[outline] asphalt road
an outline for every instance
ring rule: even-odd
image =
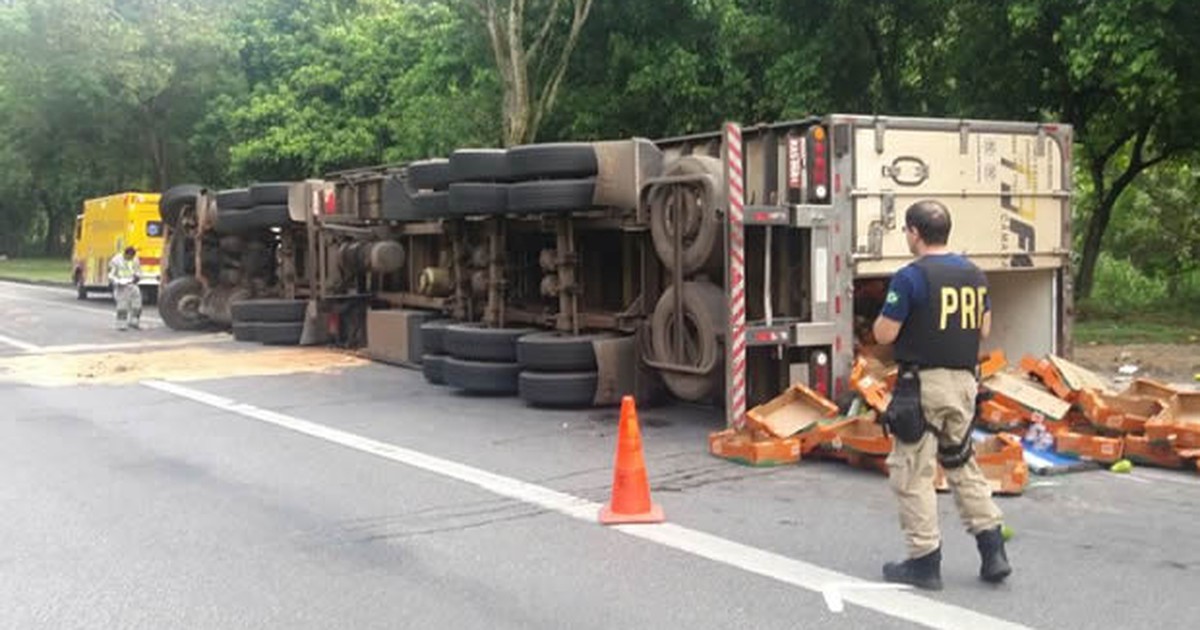
[[[668,525],[604,528],[590,517],[608,495],[616,427],[616,410],[546,411],[527,409],[518,400],[468,397],[425,384],[419,373],[378,364],[329,373],[229,378],[196,382],[38,387],[4,377],[6,357],[129,350],[166,352],[188,338],[231,353],[242,345],[168,331],[152,318],[145,332],[113,332],[111,301],[76,302],[71,291],[0,284],[0,628],[778,628],[1005,627],[1006,623],[1045,628],[1184,626],[1200,616],[1200,476],[1141,468],[1127,476],[1101,472],[1037,478],[1023,497],[999,499],[1017,535],[1008,548],[1017,573],[1001,588],[980,584],[974,542],[959,529],[951,497],[942,496],[946,591],[931,594],[875,589],[880,563],[903,554],[893,503],[883,477],[825,461],[773,469],[742,468],[707,456],[704,437],[720,423],[714,410],[686,406],[640,410],[653,494],[667,514]]]

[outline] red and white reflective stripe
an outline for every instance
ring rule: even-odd
[[[729,329],[727,339],[727,363],[729,370],[727,401],[727,423],[738,428],[744,427],[746,407],[746,380],[745,268],[744,259],[744,184],[742,131],[737,123],[726,123],[725,138],[727,162],[727,178],[729,195],[728,230],[729,243],[728,286],[729,308]]]

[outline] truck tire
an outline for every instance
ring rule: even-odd
[[[416,219],[439,219],[448,216],[450,207],[449,192],[421,192],[412,197],[413,213]]]
[[[226,234],[240,234],[287,225],[290,221],[287,205],[265,205],[243,210],[227,210],[219,211],[214,229],[215,233]]]
[[[231,189],[219,191],[216,196],[217,206],[219,210],[224,209],[247,209],[254,205],[251,199],[249,189],[242,188],[240,189]]]
[[[523,336],[517,340],[517,360],[524,369],[537,372],[580,372],[595,371],[597,367],[594,345],[594,341],[613,338],[617,336],[609,333],[588,334],[575,336],[559,332],[538,332]]]
[[[255,184],[249,187],[251,206],[280,205],[286,206],[288,203],[288,194],[291,186],[291,182],[272,182]]]
[[[240,342],[253,342],[257,341],[257,324],[252,322],[244,322],[234,321],[232,324],[232,330],[233,338]]]
[[[281,299],[252,299],[233,302],[231,306],[232,320],[238,322],[296,323],[304,321],[308,301],[303,300]]]
[[[508,165],[514,181],[538,179],[574,178],[594,177],[598,171],[598,162],[594,146],[589,143],[544,143],[513,147],[508,150]]]
[[[714,390],[719,377],[723,375],[723,347],[720,339],[725,336],[727,317],[727,304],[725,295],[719,288],[709,282],[684,282],[683,287],[684,330],[684,348],[675,348],[674,322],[675,296],[676,286],[670,286],[663,293],[655,308],[651,321],[651,345],[656,362],[671,362],[697,368],[711,364],[712,372],[701,375],[661,371],[664,382],[674,395],[683,400],[693,402],[705,400]]]
[[[449,190],[448,213],[454,216],[460,216],[482,214],[501,214],[507,212],[508,198],[508,185],[492,183],[455,183],[450,185]]]
[[[253,324],[255,330],[254,334],[257,341],[266,345],[299,346],[304,326],[303,322],[257,322]]]
[[[518,387],[519,395],[529,405],[547,407],[589,407],[594,405],[598,383],[598,372],[569,372],[548,373],[529,371],[520,372]]]
[[[160,216],[165,223],[172,227],[176,226],[183,211],[189,207],[195,207],[197,200],[203,189],[201,186],[188,184],[172,187],[165,192],[160,199]]]
[[[683,273],[690,274],[702,269],[715,267],[720,261],[720,244],[724,233],[716,205],[698,193],[694,203],[683,209],[675,208],[667,202],[666,195],[670,194],[673,187],[658,187],[650,195],[650,224],[653,241],[657,255],[669,271],[674,267],[674,242],[676,230],[683,230],[683,246],[682,259]],[[718,184],[723,181],[722,165],[719,159],[694,155],[680,158],[666,169],[664,177],[707,174],[713,176]]]
[[[517,358],[516,342],[519,338],[537,330],[528,328],[487,328],[471,324],[456,324],[446,328],[444,335],[444,346],[447,353],[456,358],[477,361],[516,362]]]
[[[408,181],[412,189],[424,191],[445,191],[451,182],[451,176],[450,163],[448,159],[431,159],[411,163],[406,167]]]
[[[421,357],[423,375],[428,383],[438,385],[442,385],[446,384],[445,375],[445,365],[450,356],[442,354],[426,354]]]
[[[553,180],[524,182],[511,185],[508,192],[508,212],[534,213],[565,212],[590,209],[594,206],[593,198],[595,189],[595,179],[577,179],[573,180]]]
[[[450,178],[452,183],[467,182],[506,182],[511,180],[507,151],[500,149],[460,149],[452,153],[449,159]]]
[[[160,291],[158,307],[159,315],[167,326],[174,330],[191,331],[202,329],[208,324],[208,319],[199,312],[204,290],[199,280],[191,276],[184,276],[172,280]]]
[[[455,323],[454,320],[436,320],[423,323],[419,326],[422,348],[428,353],[434,355],[446,354],[445,337],[445,332],[447,328]]]
[[[470,393],[498,395],[511,395],[518,393],[519,385],[520,366],[515,363],[489,362],[468,360],[451,357],[447,359],[444,365],[444,376],[447,384]]]

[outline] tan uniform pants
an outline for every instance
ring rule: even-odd
[[[905,534],[910,558],[917,558],[932,552],[940,545],[940,537],[935,481],[939,441],[946,445],[959,443],[966,438],[975,410],[975,399],[978,386],[973,374],[963,370],[931,369],[921,371],[921,405],[926,420],[942,437],[927,431],[918,443],[906,444],[894,439],[893,449],[887,460],[891,486],[898,500],[901,526]],[[946,470],[947,479],[954,493],[955,501],[962,521],[969,533],[975,534],[1001,525],[1002,514],[991,498],[990,486],[973,458],[959,468]]]

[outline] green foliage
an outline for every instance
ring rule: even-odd
[[[1200,178],[1200,75],[1193,43],[1200,34],[1200,3],[1178,0],[604,0],[593,3],[554,106],[533,131],[543,140],[657,137],[714,130],[725,119],[752,123],[834,112],[1066,121],[1076,127],[1076,261],[1082,294],[1093,287],[1094,303],[1150,304],[1156,300],[1197,308]],[[505,142],[507,86],[475,2],[460,0],[12,0],[0,3],[0,252],[63,251],[65,229],[84,198],[131,188],[157,189],[190,180],[216,185],[321,175],[336,169],[444,155],[457,146],[496,146]],[[527,0],[522,45],[531,48],[553,2]],[[563,45],[572,18],[556,13],[546,46]],[[553,75],[553,54],[530,66],[536,84]]]

